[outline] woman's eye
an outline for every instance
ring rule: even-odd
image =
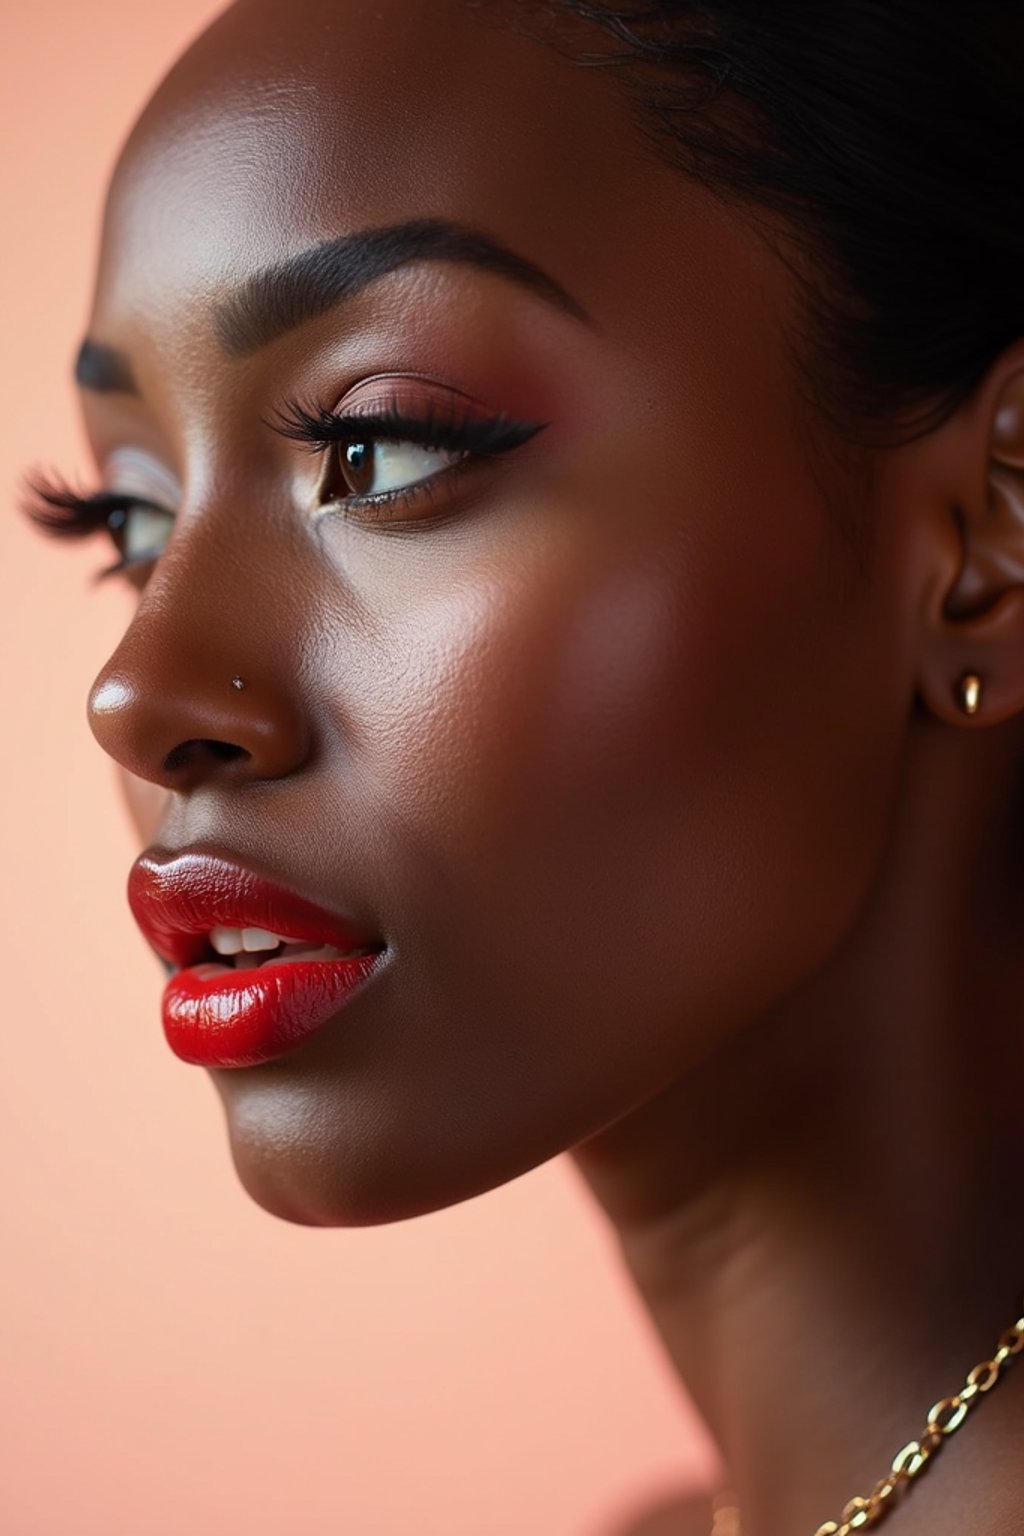
[[[161,554],[173,528],[175,519],[172,513],[141,502],[136,506],[128,505],[110,514],[107,523],[111,537],[125,565],[141,563],[148,560],[155,560]]]
[[[299,443],[324,461],[316,492],[321,505],[347,504],[354,516],[380,522],[394,517],[393,509],[436,503],[473,464],[500,456],[525,444],[548,423],[511,419],[504,411],[487,416],[450,390],[447,401],[436,398],[403,405],[382,393],[378,383],[376,395],[363,391],[376,407],[336,411],[290,399],[265,423],[284,437]],[[360,393],[357,389],[347,399],[349,403]]]
[[[342,445],[339,454],[341,475],[349,492],[355,496],[376,496],[405,489],[466,457],[465,451],[423,446],[412,442],[397,440],[367,438],[359,441],[350,441]]]
[[[118,553],[118,560],[95,574],[96,581],[121,572],[131,573],[132,584],[139,585],[139,573],[161,555],[176,521],[174,512],[138,493],[105,488],[84,496],[63,480],[31,475],[26,480],[26,495],[22,505],[27,516],[44,534],[63,539],[81,539],[104,533]]]

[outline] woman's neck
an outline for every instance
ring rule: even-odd
[[[855,1494],[867,1495],[906,1442],[921,1435],[932,1403],[959,1390],[971,1366],[992,1356],[998,1335],[1024,1311],[1024,1227],[1019,1218],[1020,1171],[1024,1160],[1024,858],[1018,804],[1024,797],[1020,722],[972,737],[921,721],[910,746],[887,854],[866,907],[838,953],[796,991],[655,1100],[574,1151],[578,1168],[617,1230],[626,1264],[687,1388],[717,1439],[744,1514],[743,1536],[810,1536]],[[893,1536],[1020,1535],[1024,1508],[1024,1363],[983,1398],[891,1517]]]

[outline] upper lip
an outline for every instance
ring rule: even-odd
[[[128,899],[134,918],[157,953],[178,967],[193,965],[210,953],[209,933],[216,926],[261,928],[293,941],[312,941],[344,951],[385,948],[383,941],[354,920],[321,907],[294,892],[277,885],[230,858],[202,851],[184,851],[164,856],[150,849],[133,863],[128,879]]]

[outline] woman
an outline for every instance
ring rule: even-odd
[[[109,534],[138,606],[89,698],[93,732],[121,767],[144,847],[128,884],[139,926],[169,969],[163,1024],[172,1050],[209,1071],[223,1101],[236,1169],[252,1199],[286,1221],[325,1226],[393,1222],[474,1196],[568,1150],[607,1216],[666,1348],[721,1446],[737,1502],[666,1512],[643,1530],[834,1536],[891,1517],[902,1536],[1024,1532],[1024,1373],[1008,1370],[1024,1343],[1020,1160],[1024,699],[1024,26],[1011,5],[731,0],[653,5],[238,0],[173,70],[132,132],[111,186],[92,319],[76,367],[99,485],[84,497],[52,479],[37,487],[33,515],[53,532]]]

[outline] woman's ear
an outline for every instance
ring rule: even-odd
[[[950,561],[948,578],[926,615],[917,690],[931,712],[946,723],[973,726],[997,724],[1024,710],[1024,339],[1003,354],[951,420],[938,430],[943,442],[945,512],[959,528],[959,538],[955,563]],[[962,682],[972,674],[981,681],[976,712],[967,713],[962,704]]]

